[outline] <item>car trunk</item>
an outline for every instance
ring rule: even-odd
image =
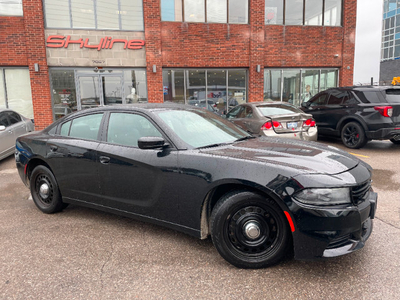
[[[289,133],[293,133],[302,131],[306,131],[307,127],[303,127],[303,123],[308,119],[312,119],[311,115],[309,116],[304,115],[299,113],[298,114],[290,113],[292,114],[284,115],[278,115],[266,117],[267,121],[278,122],[282,125],[278,127],[273,126],[274,131],[278,134]]]

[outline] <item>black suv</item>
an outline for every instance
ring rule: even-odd
[[[381,140],[388,139],[395,144],[400,144],[400,88],[389,86],[364,86],[356,87],[331,88],[316,95],[307,102],[302,103],[301,109],[307,113],[312,114],[318,127],[318,135],[340,136],[345,146],[349,148],[361,148],[370,140]]]

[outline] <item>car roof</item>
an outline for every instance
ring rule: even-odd
[[[399,89],[400,91],[400,86],[346,86],[348,87],[344,87],[330,88],[325,91],[336,90],[343,90],[352,91],[350,90],[357,91],[365,92],[380,91],[384,91],[390,89]]]

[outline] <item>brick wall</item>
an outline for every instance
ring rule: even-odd
[[[308,68],[340,68],[339,85],[353,85],[354,48],[356,16],[356,0],[344,1],[343,27],[301,26],[294,26],[264,25],[264,0],[249,0],[249,7],[250,15],[249,24],[217,24],[174,22],[160,22],[160,1],[154,0],[147,3],[144,11],[146,34],[148,72],[152,72],[149,66],[151,60],[155,61],[159,71],[159,64],[165,68],[249,68],[249,101],[259,101],[263,96],[263,72],[264,68]],[[158,82],[155,90],[150,91],[155,78],[154,74],[148,74],[148,89],[157,100],[163,98],[162,89]],[[255,72],[258,64],[261,68],[260,72]]]
[[[0,17],[0,66],[27,66],[28,62],[27,60],[26,45],[25,30],[24,21],[23,17]]]

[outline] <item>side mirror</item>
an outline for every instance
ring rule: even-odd
[[[301,107],[308,108],[309,107],[311,103],[309,102],[302,102],[301,105]]]
[[[6,127],[4,125],[0,125],[0,131],[5,131]]]
[[[161,148],[167,146],[168,146],[165,142],[165,140],[161,137],[140,137],[138,141],[138,147],[141,149],[154,149]]]

